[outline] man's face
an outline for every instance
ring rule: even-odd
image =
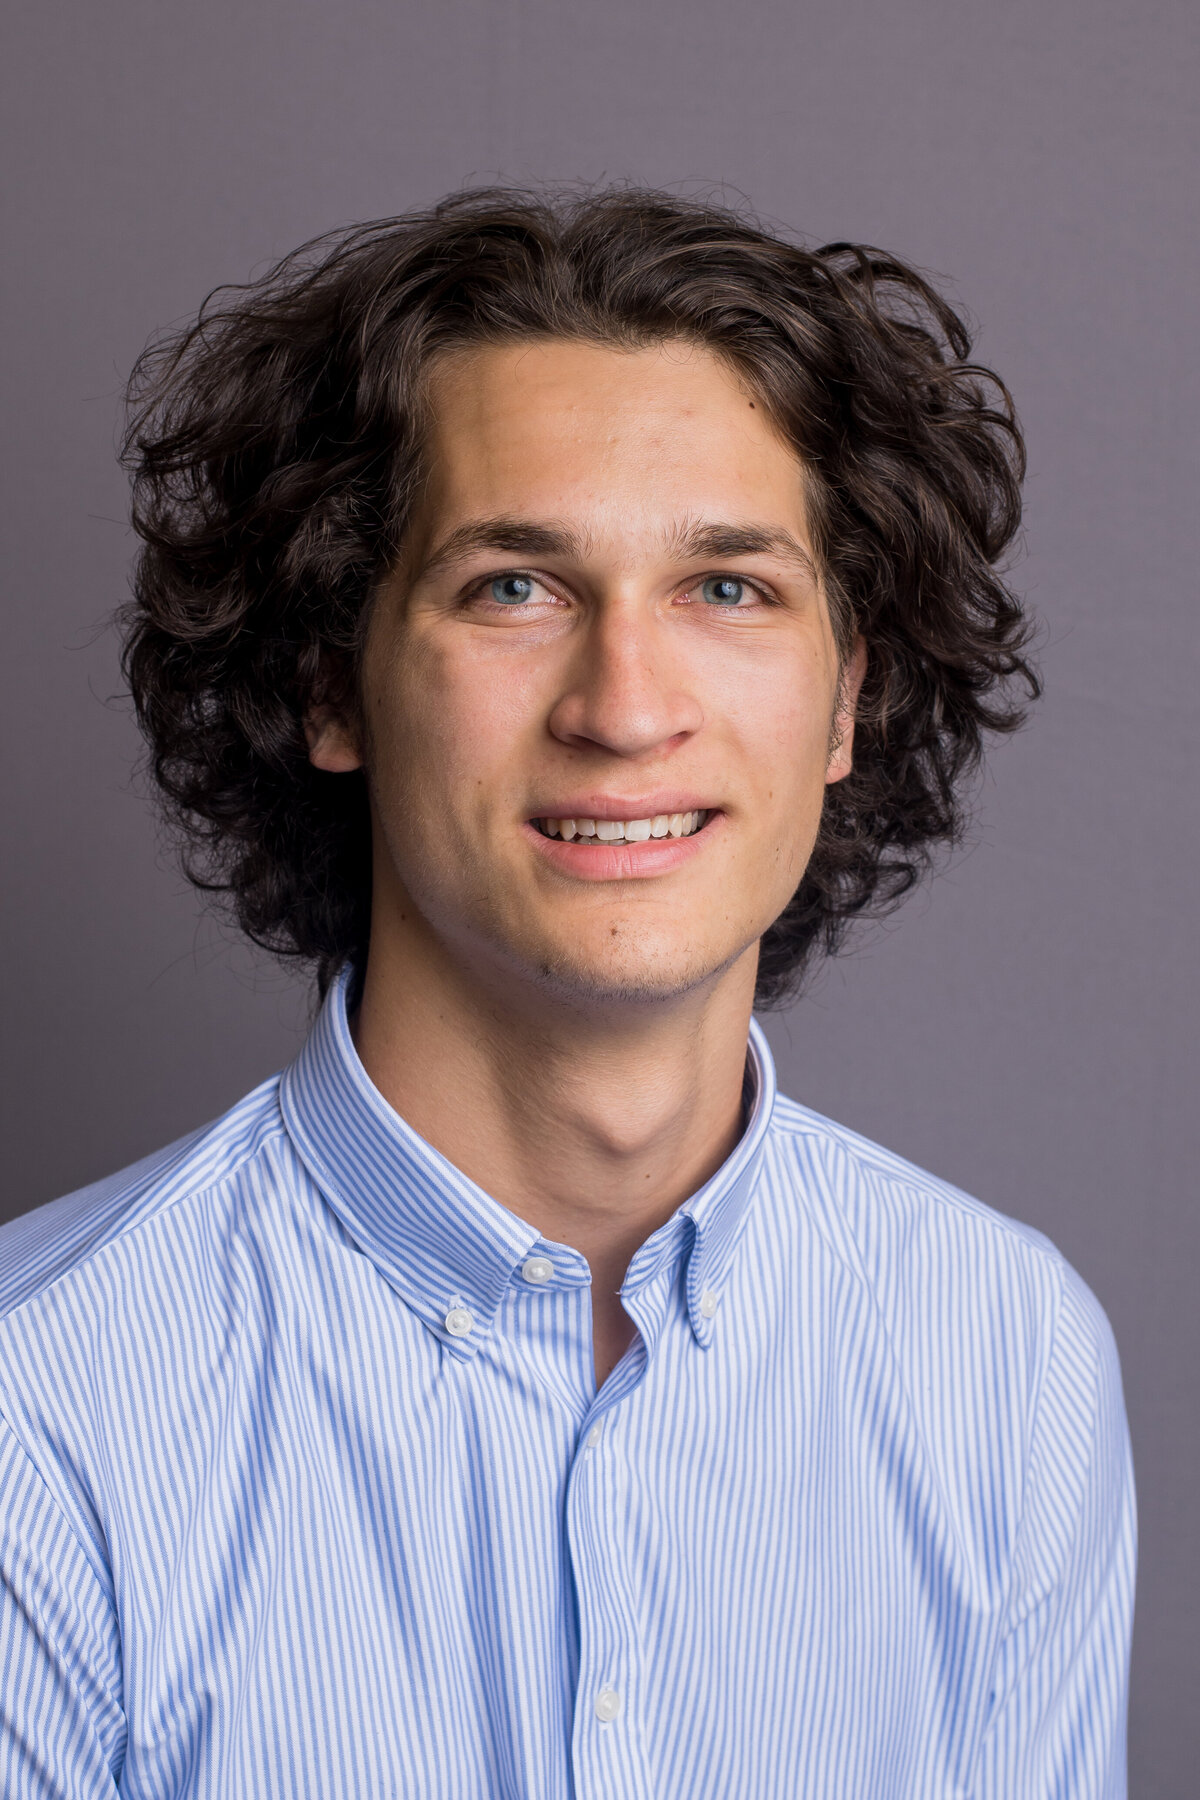
[[[453,966],[489,985],[515,977],[583,1005],[679,996],[737,964],[752,982],[756,942],[796,890],[814,842],[826,783],[847,772],[859,653],[840,687],[835,639],[818,579],[798,459],[723,363],[705,350],[678,344],[628,352],[561,339],[455,352],[434,371],[428,484],[401,563],[375,598],[364,658],[362,744],[333,720],[311,730],[314,762],[331,769],[366,761],[375,817],[374,934],[396,932],[448,952]]]

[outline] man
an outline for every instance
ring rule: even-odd
[[[1004,389],[972,364],[962,324],[913,270],[849,244],[803,252],[720,210],[633,192],[563,202],[486,192],[310,247],[143,361],[130,444],[141,552],[126,664],[157,774],[202,884],[226,891],[251,937],[316,966],[325,1002],[300,1058],[212,1127],[6,1229],[0,1359],[4,1793],[25,1796],[777,1797],[1110,1796],[1121,1794],[1134,1506],[1116,1353],[1097,1303],[1045,1240],[777,1094],[752,1005],[779,999],[854,915],[894,899],[961,824],[961,788],[987,730],[1014,726],[1027,625],[996,571],[1017,526],[1020,444]]]

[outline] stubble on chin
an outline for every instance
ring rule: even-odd
[[[716,984],[758,939],[742,943],[722,955],[715,947],[651,943],[634,922],[610,926],[612,942],[599,945],[585,943],[544,945],[528,966],[529,979],[546,998],[579,1011],[640,1010],[670,1006]]]

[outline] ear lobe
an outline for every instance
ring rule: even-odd
[[[325,772],[346,773],[362,767],[362,760],[356,737],[335,709],[325,704],[312,707],[304,717],[304,729],[311,765]]]
[[[867,646],[860,633],[855,639],[851,652],[843,666],[839,680],[835,715],[832,723],[830,752],[825,780],[827,785],[845,778],[851,772],[853,761],[852,754],[856,707],[867,665]]]

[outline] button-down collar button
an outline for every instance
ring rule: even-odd
[[[585,1443],[587,1449],[595,1449],[600,1442],[602,1435],[602,1427],[600,1423],[595,1423],[588,1433],[586,1438]]]
[[[453,1307],[446,1313],[444,1321],[445,1327],[449,1334],[456,1338],[466,1338],[471,1332],[474,1325],[474,1319],[470,1311],[462,1307]]]
[[[618,1691],[610,1687],[605,1687],[598,1692],[594,1704],[597,1718],[605,1723],[615,1720],[621,1711],[621,1697]]]
[[[714,1290],[705,1290],[700,1297],[699,1309],[703,1318],[710,1319],[715,1315],[719,1302],[719,1296]]]
[[[546,1284],[553,1276],[553,1265],[547,1257],[535,1256],[527,1259],[522,1265],[521,1272],[525,1281],[535,1285]]]

